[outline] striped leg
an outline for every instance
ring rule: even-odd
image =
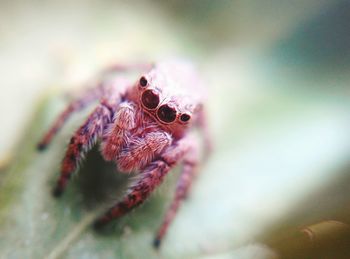
[[[78,164],[82,158],[85,153],[90,150],[95,143],[97,139],[101,137],[103,132],[103,127],[108,123],[110,123],[112,115],[110,109],[103,105],[99,105],[89,116],[85,122],[76,132],[71,139],[61,166],[61,174],[53,193],[56,196],[60,196],[63,192],[68,181],[72,174],[76,169]]]
[[[186,198],[192,183],[196,170],[196,163],[191,162],[187,161],[184,161],[182,172],[178,181],[176,188],[175,196],[169,208],[168,209],[161,226],[158,231],[153,243],[154,247],[158,249],[160,246],[161,242],[167,231],[169,226],[173,220],[183,200]]]
[[[140,176],[139,180],[134,183],[129,189],[127,195],[118,203],[108,211],[105,215],[95,221],[95,228],[98,228],[104,225],[114,219],[122,216],[137,206],[143,203],[149,196],[156,187],[161,184],[165,175],[168,173],[171,167],[167,163],[162,160],[158,160],[151,163],[144,171]]]
[[[38,151],[39,150],[43,150],[49,145],[52,140],[52,139],[58,132],[73,112],[79,111],[81,110],[94,101],[98,100],[102,95],[103,93],[102,86],[96,88],[92,88],[86,91],[83,95],[83,96],[71,102],[66,108],[58,117],[51,127],[41,140],[37,146]]]
[[[167,211],[162,223],[158,231],[153,243],[154,247],[158,249],[161,244],[161,242],[174,218],[182,202],[187,196],[193,180],[196,174],[199,161],[199,144],[197,139],[192,136],[188,135],[187,137],[177,142],[176,148],[170,148],[163,157],[168,163],[175,163],[176,161],[183,160],[183,164],[182,171],[178,180],[176,188],[175,195],[171,204]]]
[[[164,177],[177,162],[182,160],[185,155],[186,155],[183,172],[177,188],[177,194],[174,201],[169,210],[159,233],[154,243],[155,247],[159,247],[162,238],[166,232],[168,226],[175,215],[180,203],[185,196],[188,190],[195,171],[194,168],[197,163],[194,162],[194,158],[197,154],[195,151],[191,152],[193,147],[193,141],[190,139],[182,139],[173,145],[168,147],[161,155],[160,159],[153,162],[147,167],[141,175],[141,178],[133,185],[132,185],[124,199],[113,207],[103,216],[95,222],[95,227],[100,227],[114,219],[122,216],[135,207],[143,203],[157,186],[160,185]]]

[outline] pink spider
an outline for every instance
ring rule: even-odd
[[[120,172],[135,172],[140,176],[130,186],[125,196],[114,206],[95,222],[95,227],[99,227],[123,215],[144,202],[172,168],[178,163],[182,162],[182,171],[176,187],[175,196],[167,212],[154,241],[154,246],[158,248],[181,203],[187,194],[200,162],[200,143],[189,130],[196,126],[203,130],[206,151],[210,150],[210,141],[205,119],[203,105],[201,96],[204,90],[200,78],[191,64],[177,61],[159,63],[154,65],[114,66],[109,70],[108,76],[95,87],[88,90],[70,104],[60,115],[38,145],[38,150],[43,150],[51,141],[54,136],[72,113],[80,110],[94,101],[99,100],[99,104],[75,133],[71,139],[61,166],[60,176],[53,192],[54,196],[61,196],[71,176],[86,153],[98,142],[103,158],[107,161],[115,161]],[[141,70],[144,74],[134,83],[117,72],[136,71]]]

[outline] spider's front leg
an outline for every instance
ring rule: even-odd
[[[117,163],[120,170],[124,172],[130,172],[143,168],[153,161],[156,156],[162,153],[165,148],[171,145],[173,139],[169,133],[162,131],[157,131],[155,132],[150,132],[146,134],[142,137],[136,137],[130,140],[129,146],[123,150],[118,156]]]
[[[95,221],[94,228],[99,228],[112,220],[118,218],[122,216],[137,206],[143,203],[149,196],[156,187],[161,184],[165,175],[168,173],[172,166],[161,160],[156,160],[148,165],[141,174],[138,180],[131,185],[125,197],[113,207],[103,216]]]
[[[37,146],[38,150],[43,150],[49,145],[53,138],[58,132],[71,115],[75,112],[80,111],[92,103],[99,100],[103,103],[107,103],[106,107],[113,105],[120,102],[122,94],[123,96],[130,85],[129,81],[122,77],[121,77],[108,81],[104,81],[101,79],[97,86],[84,90],[86,91],[81,92],[81,96],[79,96],[69,104],[63,112],[56,119],[51,127],[44,136],[41,140]]]
[[[91,148],[95,144],[96,140],[102,136],[103,130],[105,125],[111,122],[112,116],[110,108],[105,106],[106,105],[101,104],[92,112],[85,122],[75,133],[71,139],[64,158],[62,163],[60,177],[54,190],[53,194],[56,196],[60,196],[64,190],[72,174],[76,169],[81,159]]]
[[[126,196],[103,216],[95,221],[95,227],[100,227],[114,219],[122,216],[145,201],[156,187],[161,184],[165,176],[170,170],[172,168],[187,155],[187,159],[185,162],[182,174],[178,184],[175,200],[169,210],[165,220],[158,234],[155,242],[155,246],[158,247],[160,243],[161,239],[164,235],[179,206],[180,202],[185,196],[189,187],[194,174],[194,168],[196,164],[195,153],[191,152],[193,144],[189,139],[185,138],[168,147],[160,154],[159,158],[148,165],[140,175],[140,178],[130,187]]]
[[[130,137],[130,130],[136,128],[135,116],[136,118],[136,113],[134,105],[132,103],[125,101],[120,104],[117,111],[114,116],[113,121],[114,123],[112,124],[105,130],[101,145],[101,151],[103,156],[106,161],[110,161],[115,160],[117,155],[122,147]]]
[[[178,145],[181,143],[177,143],[170,146],[166,147],[164,151],[160,154],[158,158],[145,167],[141,173],[137,181],[134,182],[129,189],[126,196],[118,203],[113,207],[102,217],[96,221],[95,226],[98,227],[107,223],[114,219],[119,217],[123,215],[138,205],[144,202],[155,188],[162,183],[164,177],[175,164],[182,158],[186,151],[183,145]],[[147,146],[147,142],[143,145]]]
[[[180,141],[177,148],[171,152],[168,151],[166,159],[169,163],[173,163],[181,157],[183,157],[182,170],[179,179],[178,179],[176,188],[175,195],[171,204],[167,211],[162,223],[158,231],[153,243],[154,247],[158,249],[160,246],[161,242],[174,218],[182,202],[187,196],[193,181],[196,175],[198,168],[200,158],[199,151],[199,142],[194,138],[188,135],[188,137]]]
[[[51,127],[44,136],[38,144],[37,147],[38,150],[43,150],[49,145],[53,138],[58,132],[70,116],[73,113],[81,110],[94,101],[98,100],[103,94],[103,87],[101,84],[100,86],[86,90],[82,95],[82,96],[72,101],[66,108],[57,118]]]

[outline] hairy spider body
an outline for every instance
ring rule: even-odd
[[[196,126],[203,130],[206,149],[210,150],[210,141],[205,121],[202,99],[203,88],[200,78],[191,64],[183,62],[165,62],[154,65],[114,66],[108,70],[110,74],[115,75],[111,80],[101,81],[98,86],[88,90],[70,104],[59,116],[37,147],[41,150],[46,147],[71,114],[82,109],[92,102],[98,100],[99,104],[75,133],[71,139],[62,163],[60,175],[53,195],[58,196],[62,194],[70,177],[76,170],[83,157],[95,144],[99,143],[102,156],[107,161],[114,161],[120,172],[136,172],[139,176],[130,186],[125,196],[104,215],[94,223],[97,227],[123,215],[138,205],[144,202],[156,187],[160,185],[167,173],[178,163],[182,162],[182,171],[176,189],[174,199],[155,238],[154,245],[158,247],[176,213],[181,202],[187,194],[200,162],[200,142],[190,134],[190,129]],[[142,70],[143,74],[135,84],[118,73],[127,70]]]

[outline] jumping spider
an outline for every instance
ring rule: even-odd
[[[154,246],[158,248],[181,203],[187,194],[200,163],[200,146],[197,139],[190,133],[192,128],[197,127],[203,131],[206,152],[210,149],[210,143],[201,96],[204,90],[200,78],[191,64],[184,62],[165,62],[152,65],[120,66],[113,66],[109,71],[109,80],[101,80],[96,87],[87,90],[78,98],[70,103],[66,109],[62,112],[38,145],[38,150],[43,150],[51,141],[54,136],[73,112],[79,111],[94,101],[99,101],[98,105],[74,134],[71,139],[62,163],[60,175],[56,186],[53,191],[54,196],[61,196],[71,176],[77,168],[83,157],[95,144],[99,143],[102,156],[107,161],[114,161],[121,172],[136,172],[139,176],[130,186],[125,196],[94,223],[96,227],[102,226],[112,220],[122,216],[145,201],[172,168],[181,161],[182,171],[176,187],[175,196],[166,214],[154,241]],[[134,83],[125,77],[122,72],[131,71],[142,71],[143,75]]]

